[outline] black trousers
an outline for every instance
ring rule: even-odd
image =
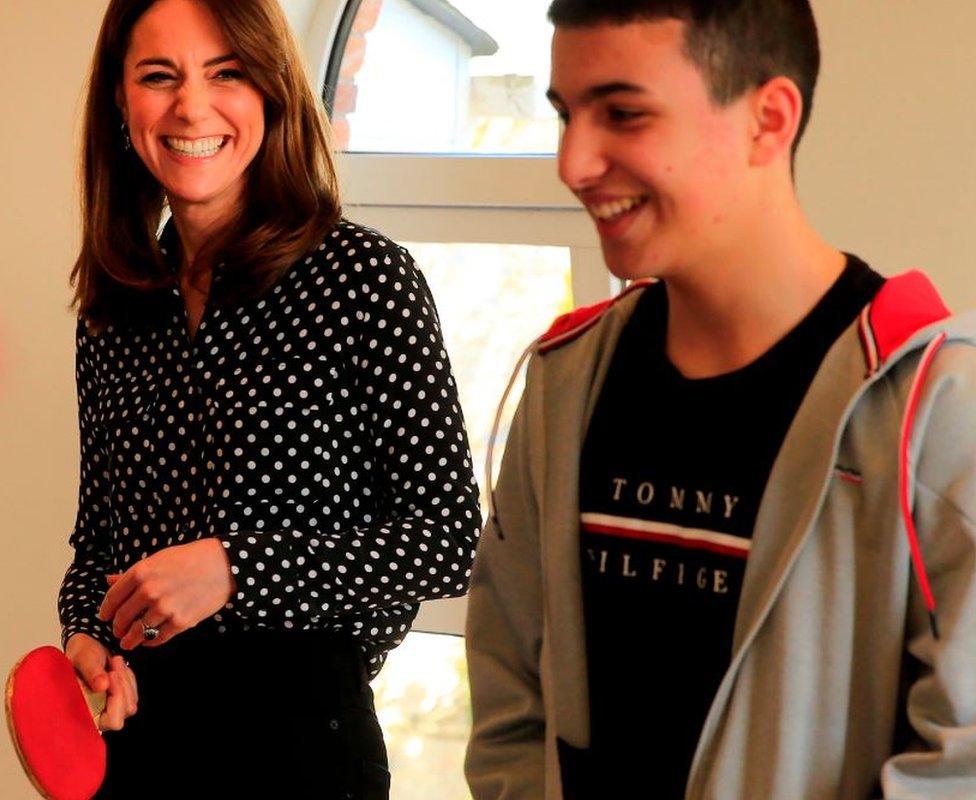
[[[389,777],[387,756],[360,652],[352,640],[326,633],[264,630],[219,634],[206,622],[157,648],[138,648],[127,656],[139,687],[139,710],[120,731],[104,733],[108,751],[108,773],[97,798],[116,800],[223,798],[314,798],[324,800],[389,800]]]

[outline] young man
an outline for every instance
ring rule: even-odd
[[[707,800],[866,800],[870,798],[976,798],[976,318],[952,318],[927,279],[917,271],[886,281],[861,260],[833,249],[812,229],[798,205],[792,178],[793,154],[810,112],[819,61],[816,27],[807,1],[555,0],[551,99],[566,124],[559,156],[560,176],[595,218],[607,265],[617,277],[639,280],[616,300],[562,318],[536,343],[473,574],[467,636],[474,719],[466,770],[475,800],[547,800],[597,797]]]

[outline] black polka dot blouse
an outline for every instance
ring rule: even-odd
[[[343,221],[309,257],[301,259],[260,299],[237,306],[208,308],[191,342],[179,289],[173,287],[161,323],[90,335],[79,322],[76,365],[81,441],[80,499],[76,525],[69,541],[76,551],[58,596],[64,643],[75,632],[85,632],[117,650],[111,628],[96,617],[111,572],[120,572],[162,548],[207,537],[218,537],[229,558],[237,590],[223,610],[207,621],[219,632],[257,627],[331,630],[351,635],[362,647],[372,675],[380,668],[387,652],[404,638],[421,601],[464,594],[480,525],[478,494],[458,398],[431,294],[407,252],[372,230]]]

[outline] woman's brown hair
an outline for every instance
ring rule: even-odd
[[[272,285],[291,264],[309,250],[335,225],[341,212],[331,145],[331,131],[322,105],[307,83],[300,54],[277,0],[200,0],[210,9],[250,81],[264,97],[265,135],[261,148],[248,168],[243,211],[234,223],[211,240],[197,257],[196,265],[223,262],[226,267],[215,302],[238,302],[254,297]],[[111,0],[102,23],[91,69],[83,131],[82,182],[82,246],[71,274],[77,308],[92,330],[142,317],[153,306],[152,296],[174,283],[173,269],[166,264],[157,237],[165,202],[163,189],[136,154],[125,146],[116,94],[122,80],[124,59],[135,22],[158,0]]]

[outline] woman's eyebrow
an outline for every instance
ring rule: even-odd
[[[163,57],[156,56],[140,60],[135,67],[150,66],[161,66],[176,70],[177,66],[172,60]],[[204,63],[204,67],[210,67],[224,62],[236,60],[237,58],[236,54],[230,53],[210,59]]]

